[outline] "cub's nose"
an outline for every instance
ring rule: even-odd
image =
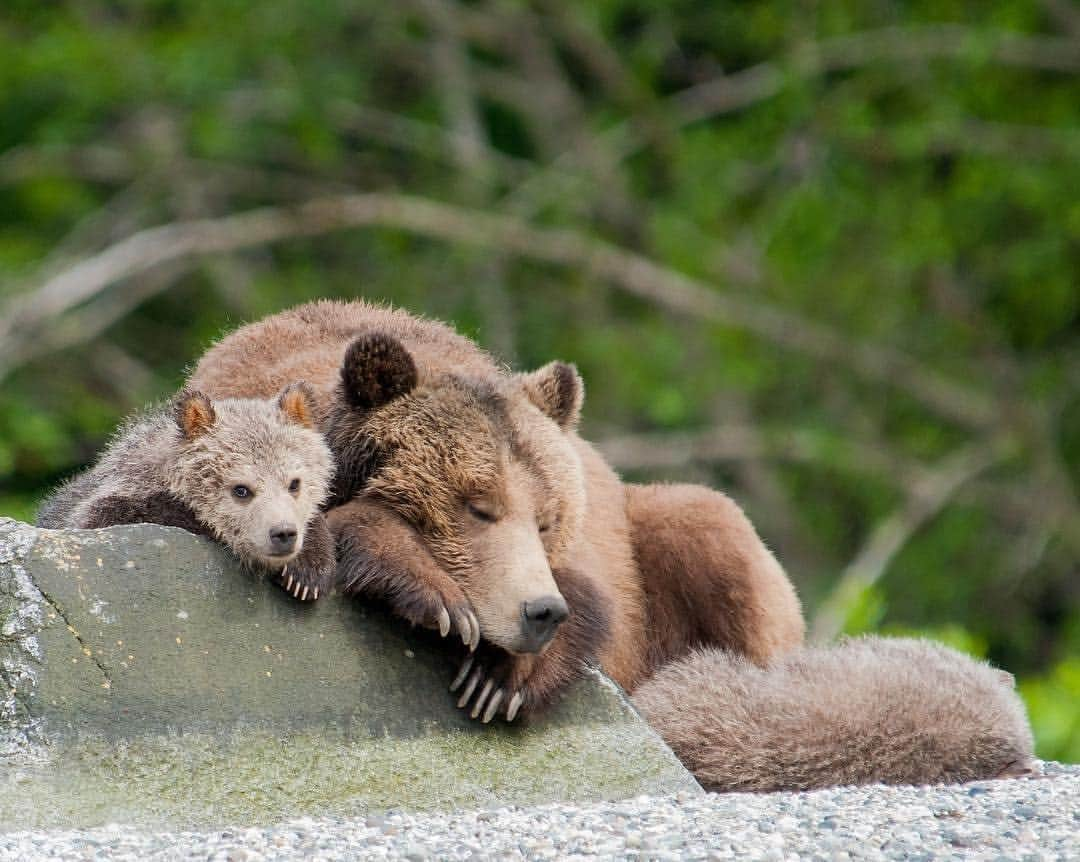
[[[549,595],[522,603],[522,616],[523,638],[526,652],[538,652],[554,635],[559,625],[567,618],[569,611],[565,600],[559,595]]]
[[[269,544],[272,553],[276,555],[284,555],[292,552],[296,546],[297,532],[295,525],[288,523],[281,523],[269,528]]]

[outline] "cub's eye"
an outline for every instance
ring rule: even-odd
[[[478,504],[470,502],[467,507],[469,514],[481,521],[488,523],[492,523],[497,520],[495,516],[492,512]]]
[[[558,515],[552,519],[539,522],[538,529],[541,534],[549,532],[558,525],[559,521]]]
[[[538,528],[540,533],[545,533],[549,532],[552,528],[553,524],[549,522],[541,523]]]
[[[247,499],[253,496],[253,493],[249,487],[245,485],[240,484],[233,486],[232,491],[233,496],[239,499]]]
[[[293,478],[287,487],[290,493],[295,495],[299,492],[301,484],[301,480],[298,478]]]

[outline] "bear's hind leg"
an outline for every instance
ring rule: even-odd
[[[805,627],[799,601],[791,582],[736,503],[723,494],[701,486],[672,484],[626,485],[627,509],[635,555],[645,593],[649,667],[652,671],[697,646],[715,646],[742,654],[760,665],[802,643]]]

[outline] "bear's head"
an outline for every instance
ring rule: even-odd
[[[178,433],[176,456],[169,479],[169,491],[191,508],[197,517],[244,562],[280,570],[302,549],[306,526],[327,497],[334,459],[321,435],[312,427],[313,393],[305,383],[288,385],[275,399],[221,399],[213,401],[198,391],[185,391],[176,398],[173,411]]]
[[[529,374],[491,376],[484,379],[441,373],[423,381],[407,349],[391,336],[375,332],[357,339],[347,349],[341,372],[340,403],[326,430],[341,472],[357,486],[353,490],[399,514],[418,531],[435,559],[456,580],[472,603],[485,639],[512,653],[528,653],[542,650],[569,612],[552,572],[565,567],[582,522],[585,497],[583,468],[570,434],[576,424],[583,399],[583,383],[573,367],[557,361]]]

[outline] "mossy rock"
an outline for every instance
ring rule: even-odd
[[[93,825],[116,822],[176,828],[268,823],[295,816],[351,815],[394,808],[416,810],[605,799],[700,788],[610,681],[594,670],[545,715],[527,722],[478,726],[456,709],[446,686],[454,668],[438,636],[410,628],[359,602],[331,596],[312,604],[296,603],[275,586],[243,572],[223,549],[180,530],[142,525],[95,531],[44,531],[8,519],[0,522],[0,829]]]

